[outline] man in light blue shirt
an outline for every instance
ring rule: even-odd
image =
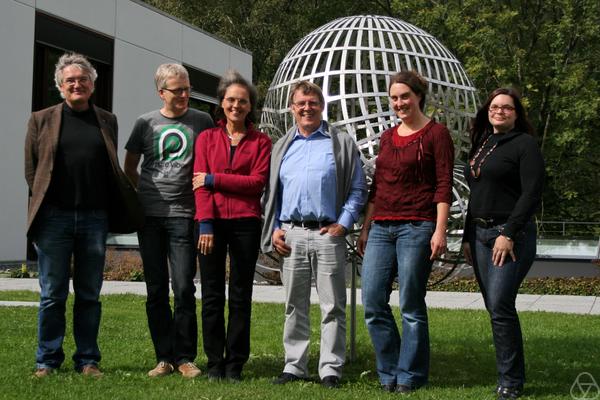
[[[307,81],[301,81],[292,88],[290,102],[296,125],[273,146],[270,183],[266,194],[265,219],[262,237],[263,252],[275,250],[284,257],[282,278],[286,292],[286,320],[284,330],[285,366],[282,374],[274,381],[275,385],[308,378],[308,353],[310,336],[309,315],[311,280],[314,276],[321,309],[321,336],[319,374],[323,387],[338,388],[345,359],[345,339],[346,335],[345,316],[346,297],[345,278],[346,252],[345,235],[357,220],[366,200],[367,188],[365,176],[361,166],[358,149],[350,136],[328,125],[321,117],[325,103],[321,88]]]

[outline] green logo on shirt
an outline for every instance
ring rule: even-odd
[[[165,125],[155,139],[155,143],[156,159],[160,161],[172,161],[185,159],[190,153],[193,141],[191,133],[181,125]]]

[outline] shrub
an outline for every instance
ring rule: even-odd
[[[23,264],[21,264],[20,268],[12,270],[8,270],[10,279],[11,278],[31,278],[35,277],[36,274],[29,271],[27,266],[24,262]]]
[[[567,295],[600,296],[600,278],[550,278],[535,278],[525,279],[520,288],[518,293],[525,294],[538,294]],[[460,278],[435,285],[431,290],[442,291],[471,292],[479,292],[479,287],[475,278]]]
[[[104,280],[135,281],[143,281],[144,279],[142,263],[138,250],[122,250],[108,249],[106,253],[106,257],[104,275]]]

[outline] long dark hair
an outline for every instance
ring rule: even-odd
[[[519,93],[515,88],[497,88],[490,94],[485,103],[481,106],[472,122],[470,133],[471,145],[469,156],[472,157],[476,150],[487,137],[493,133],[493,127],[489,121],[488,110],[493,99],[499,95],[509,95],[513,100],[517,117],[516,118],[514,130],[527,133],[531,135],[535,134],[534,128],[529,121]]]

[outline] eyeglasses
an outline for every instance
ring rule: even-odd
[[[192,88],[193,87],[185,87],[181,88],[173,88],[175,89],[167,88],[163,88],[160,90],[166,90],[177,96],[181,96],[184,93],[188,94],[191,92]]]
[[[83,84],[87,84],[90,80],[91,79],[87,76],[82,76],[78,78],[66,78],[64,81],[65,84],[71,86],[75,85],[76,83]]]
[[[239,106],[245,106],[249,104],[250,103],[249,100],[242,98],[228,97],[224,99],[229,105],[233,105],[237,102]]]
[[[320,102],[314,101],[299,101],[301,102],[297,102],[293,103],[293,105],[299,108],[304,108],[307,106],[312,109],[313,108],[318,108],[321,104]]]
[[[504,105],[500,106],[496,105],[491,105],[489,108],[489,112],[494,113],[504,112],[505,113],[510,113],[514,111],[515,109],[515,107],[508,105]]]

